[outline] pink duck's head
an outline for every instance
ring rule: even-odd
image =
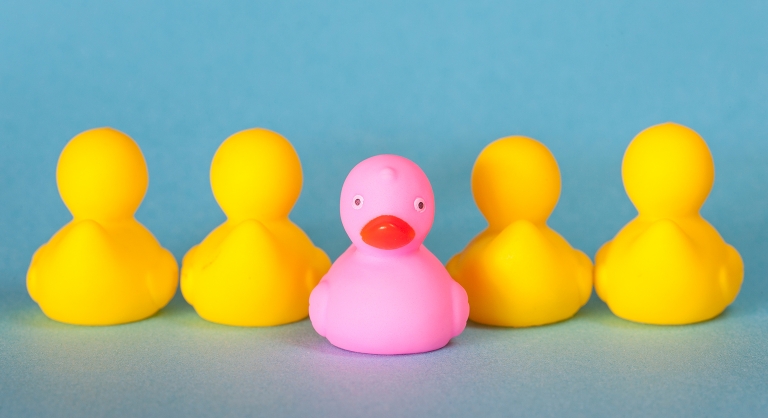
[[[425,173],[413,162],[403,157],[392,155],[378,155],[364,160],[354,167],[347,177],[342,188],[340,203],[340,215],[345,230],[356,247],[361,250],[384,251],[395,253],[409,252],[419,248],[430,230],[434,219],[434,198],[431,185]]]

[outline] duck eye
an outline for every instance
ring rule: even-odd
[[[353,199],[353,208],[355,209],[359,209],[362,207],[364,200],[364,198],[360,195],[355,195]]]
[[[424,212],[426,205],[425,201],[421,198],[417,198],[414,202],[414,208],[419,212]]]

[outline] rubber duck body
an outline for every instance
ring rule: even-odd
[[[310,292],[330,266],[330,260],[288,216],[299,196],[302,186],[301,163],[292,145],[283,136],[265,129],[257,128],[236,133],[223,142],[213,158],[210,175],[214,195],[228,219],[185,255],[182,266],[181,289],[184,296],[202,318],[217,323],[241,326],[272,326],[301,320],[307,316]]]
[[[74,218],[34,253],[27,275],[27,287],[30,295],[48,317],[61,322],[83,325],[110,325],[136,321],[151,316],[168,303],[175,293],[178,283],[178,267],[174,258],[133,215],[144,197],[148,184],[147,166],[138,145],[126,134],[110,128],[98,128],[78,134],[64,147],[57,166],[57,182],[60,194]]]
[[[559,198],[561,187],[560,173],[555,158],[542,143],[520,135],[500,139],[488,145],[480,154],[474,166],[472,176],[472,189],[476,204],[489,223],[489,227],[472,240],[463,251],[452,258],[447,265],[448,271],[467,291],[471,308],[470,317],[473,321],[489,325],[519,327],[536,326],[560,321],[572,317],[590,298],[592,287],[592,263],[585,254],[572,248],[564,238],[547,226],[546,222]]]
[[[711,319],[721,313],[737,297],[743,278],[743,264],[739,253],[724,241],[715,228],[698,213],[714,183],[714,162],[705,141],[692,129],[673,123],[665,123],[648,128],[636,136],[630,144],[623,159],[622,174],[626,191],[640,214],[597,252],[596,259],[595,286],[599,296],[617,316],[633,321],[652,324],[687,324]]]
[[[312,293],[310,300],[310,318],[316,331],[336,346],[351,351],[374,354],[404,354],[438,350],[462,332],[466,324],[469,307],[464,289],[452,279],[440,262],[422,243],[431,228],[434,216],[434,197],[430,183],[423,171],[412,161],[395,155],[379,155],[360,162],[349,174],[341,191],[340,212],[343,225],[352,242],[348,250],[339,257]]]

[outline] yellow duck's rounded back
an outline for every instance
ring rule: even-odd
[[[708,196],[714,181],[714,162],[705,141],[692,129],[674,123],[664,123],[646,129],[636,136],[627,148],[622,165],[622,174],[626,191],[640,214],[599,250],[596,257],[595,286],[598,294],[616,315],[632,321],[655,324],[686,324],[706,320],[718,315],[735,299],[743,280],[743,264],[740,256],[698,212]]]
[[[72,139],[63,150],[57,166],[57,183],[61,197],[74,219],[60,230],[34,254],[27,276],[27,286],[30,295],[50,318],[67,323],[87,325],[111,325],[139,320],[150,316],[166,305],[175,293],[178,282],[178,267],[172,255],[160,245],[148,230],[134,219],[134,214],[144,197],[148,184],[147,166],[138,145],[126,134],[110,128],[98,128],[81,133]]]
[[[290,142],[277,133],[264,129],[257,128],[238,132],[224,141],[213,158],[210,175],[213,195],[227,216],[227,221],[215,229],[198,245],[189,250],[183,260],[181,286],[184,297],[204,319],[223,324],[245,326],[268,326],[297,321],[307,316],[309,295],[311,291],[330,267],[330,261],[323,251],[315,247],[303,231],[287,218],[299,196],[302,186],[302,173],[300,161]]]
[[[561,189],[560,172],[555,158],[545,146],[535,140],[520,135],[500,139],[487,146],[478,157],[472,172],[472,190],[477,206],[488,221],[489,227],[472,240],[463,251],[452,258],[447,265],[448,272],[467,290],[470,306],[470,320],[491,325],[521,327],[540,325],[560,321],[571,317],[588,301],[592,287],[592,263],[586,255],[572,248],[566,240],[547,226],[546,222],[557,203]]]

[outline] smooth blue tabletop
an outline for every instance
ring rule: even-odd
[[[0,416],[217,416],[768,416],[768,257],[768,2],[568,2],[554,1],[506,2],[196,2],[192,1],[46,2],[0,0]],[[137,216],[178,259],[225,218],[211,195],[207,173],[214,150],[229,134],[257,125],[279,131],[293,142],[302,159],[306,184],[291,217],[334,259],[350,244],[338,218],[338,194],[347,172],[360,160],[378,153],[399,153],[419,163],[431,179],[437,198],[437,218],[426,245],[444,262],[486,225],[472,201],[469,180],[474,158],[487,143],[504,135],[523,134],[542,140],[560,160],[564,192],[549,224],[590,256],[636,214],[619,178],[622,153],[632,137],[647,126],[671,120],[693,127],[708,141],[717,164],[716,184],[702,212],[741,253],[747,269],[741,295],[723,315],[707,323],[675,327],[642,326],[615,318],[596,295],[572,321],[530,329],[499,329],[472,324],[445,349],[422,355],[383,357],[355,354],[334,348],[314,332],[309,321],[274,328],[250,329],[214,325],[199,318],[180,296],[156,316],[135,324],[96,328],[63,325],[47,319],[25,293],[25,274],[32,252],[71,218],[55,188],[55,163],[64,144],[81,130],[108,125],[128,133],[141,145],[150,169],[150,189]]]

